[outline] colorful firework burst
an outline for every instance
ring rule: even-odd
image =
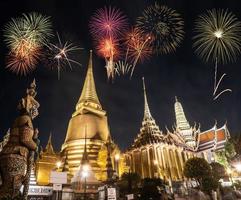
[[[127,20],[126,16],[118,9],[114,7],[108,6],[110,7],[106,7],[98,9],[92,17],[89,24],[90,31],[94,39],[101,39],[106,37],[115,38],[115,39],[122,35],[123,33],[127,28],[128,27]]]
[[[50,17],[42,15],[42,14],[34,12],[26,14],[23,14],[23,18],[27,32],[29,32],[30,33],[32,38],[34,39],[36,43],[42,44],[46,44],[47,43],[49,38],[53,36],[52,31],[52,25],[50,19]]]
[[[25,75],[33,70],[39,59],[41,54],[41,50],[44,44],[51,35],[51,24],[48,18],[40,14],[34,13],[28,14],[23,14],[23,16],[15,19],[11,19],[11,21],[7,23],[4,29],[4,33],[5,41],[10,50],[10,52],[7,61],[7,68],[14,72],[18,74]]]
[[[26,53],[26,49],[22,52],[20,51],[16,53],[15,52],[11,52],[7,57],[7,63],[6,68],[13,72],[14,73],[21,75],[26,75],[31,72],[36,68],[36,64],[38,63],[39,58],[41,54],[40,50],[38,48],[34,49],[32,47],[30,54]]]
[[[234,61],[241,51],[241,23],[232,12],[227,11],[229,10],[217,9],[212,9],[203,14],[199,16],[196,22],[194,30],[196,34],[194,37],[194,42],[193,46],[197,55],[201,57],[206,62],[210,61],[215,62],[216,58],[219,63],[226,63],[229,61]]]
[[[115,62],[114,64],[115,59],[117,59],[119,55],[118,46],[118,42],[113,39],[107,38],[103,38],[103,39],[99,41],[99,45],[97,47],[97,53],[102,57],[105,59],[106,65],[105,67],[107,71],[107,76],[109,80],[111,77],[112,81],[114,79],[115,71]]]
[[[99,41],[99,43],[97,47],[97,52],[99,55],[100,56],[108,60],[111,59],[113,60],[116,56],[117,58],[118,53],[118,49],[117,48],[118,44],[114,39],[104,38],[103,39]]]
[[[75,46],[71,43],[67,42],[63,43],[60,38],[59,35],[60,34],[57,34],[58,42],[57,44],[52,44],[51,42],[48,46],[47,44],[47,52],[45,58],[45,62],[50,68],[51,69],[57,69],[58,73],[58,79],[60,79],[60,72],[67,64],[72,70],[72,63],[74,64],[81,65],[80,63],[75,60],[70,58],[70,55],[74,52],[78,50],[83,49],[76,46]]]
[[[131,76],[132,76],[136,65],[137,65],[138,61],[144,61],[144,59],[148,58],[152,54],[152,50],[151,46],[152,42],[152,36],[141,32],[138,28],[134,28],[127,34],[126,41],[127,42],[125,42],[127,46],[126,58],[130,57],[133,63],[132,68]],[[125,58],[125,63],[126,61],[126,59]]]
[[[184,22],[179,13],[172,9],[164,5],[160,5],[157,1],[155,4],[148,7],[144,10],[141,16],[137,18],[137,27],[143,32],[150,35],[154,38],[152,45],[154,53],[161,54],[173,53],[182,41],[184,37]]]

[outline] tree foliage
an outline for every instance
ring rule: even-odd
[[[165,189],[165,185],[163,180],[156,178],[153,179],[149,178],[145,178],[142,182],[142,186],[140,192],[140,200],[149,200],[147,199],[157,200],[161,199],[162,195],[162,193]]]
[[[212,174],[213,178],[217,180],[218,181],[223,178],[226,177],[226,171],[224,166],[217,162],[214,162],[210,164],[212,172]]]
[[[188,160],[187,160],[184,166],[184,175],[188,178],[193,178],[201,184],[202,179],[211,175],[211,168],[209,164],[205,159],[201,158],[200,158],[194,157],[196,158],[192,158]]]
[[[136,173],[125,173],[120,177],[122,178],[118,181],[118,185],[120,189],[120,193],[124,195],[130,193],[137,193],[138,191],[138,187],[141,183],[141,177]]]
[[[210,195],[212,190],[216,190],[219,186],[219,183],[217,179],[216,179],[212,176],[207,176],[209,177],[204,177],[202,180],[202,190],[206,193]]]

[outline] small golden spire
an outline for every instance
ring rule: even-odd
[[[50,133],[47,144],[45,150],[46,153],[51,154],[55,154],[52,143],[52,134]]]

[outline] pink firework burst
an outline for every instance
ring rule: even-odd
[[[98,39],[106,37],[117,38],[122,35],[123,35],[123,32],[127,29],[128,25],[126,16],[123,13],[123,12],[118,9],[114,7],[108,6],[110,7],[99,8],[91,18],[89,25],[90,31],[93,37],[94,38],[98,40]]]

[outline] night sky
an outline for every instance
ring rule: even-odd
[[[132,79],[122,76],[115,79],[114,83],[107,82],[104,60],[95,55],[93,60],[95,81],[98,95],[103,107],[107,112],[111,134],[117,144],[124,150],[133,142],[134,137],[138,134],[143,116],[143,95],[141,77],[145,76],[149,104],[152,114],[160,128],[165,132],[165,125],[170,129],[175,122],[174,110],[175,96],[177,96],[184,108],[187,119],[192,125],[196,122],[201,123],[201,131],[211,128],[217,118],[218,126],[222,126],[227,121],[231,134],[239,133],[241,129],[241,89],[240,85],[241,69],[241,55],[235,64],[219,65],[219,73],[227,72],[227,76],[220,89],[231,88],[234,92],[224,94],[216,101],[212,101],[212,94],[214,74],[214,65],[204,63],[193,53],[192,44],[194,21],[198,15],[211,8],[228,8],[241,20],[241,0],[199,0],[169,0],[159,2],[177,10],[183,17],[185,21],[185,38],[181,45],[174,54],[162,56],[154,56],[142,64],[138,64]],[[16,17],[26,12],[36,11],[51,17],[54,28],[62,37],[85,49],[75,53],[75,59],[82,63],[82,67],[74,66],[72,71],[67,68],[61,74],[61,80],[57,79],[57,72],[48,70],[44,64],[40,64],[35,72],[25,77],[16,76],[5,69],[5,56],[7,52],[6,46],[3,41],[3,32],[0,33],[0,138],[4,135],[12,123],[17,114],[16,109],[17,102],[25,93],[26,89],[35,76],[37,84],[37,99],[41,105],[39,111],[40,115],[34,121],[34,126],[39,128],[41,142],[44,147],[51,132],[55,149],[59,150],[67,131],[68,122],[74,110],[80,95],[85,77],[89,50],[94,48],[88,28],[89,19],[96,10],[106,5],[111,5],[120,8],[128,17],[131,24],[135,23],[136,17],[140,16],[144,8],[155,2],[151,0],[121,0],[117,1],[85,0],[67,0],[63,1],[57,0],[23,0],[19,1],[1,0],[0,5],[0,30],[11,17]]]

